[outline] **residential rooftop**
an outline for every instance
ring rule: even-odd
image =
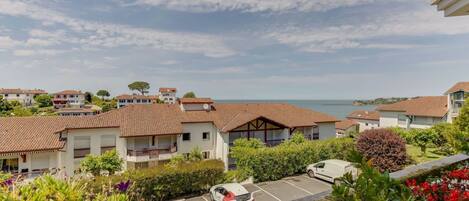
[[[408,100],[386,105],[382,105],[377,108],[377,111],[386,111],[405,112],[406,115],[416,116],[439,117],[443,117],[448,113],[447,106],[448,103],[447,96],[426,96]]]
[[[350,113],[347,117],[347,118],[352,119],[357,119],[368,120],[379,121],[380,117],[380,115],[378,111],[372,111],[358,110]]]
[[[354,120],[346,119],[335,123],[336,129],[342,130],[346,130],[354,126],[359,125],[357,124],[359,123]]]
[[[44,90],[40,89],[25,89],[15,88],[17,89],[0,88],[0,94],[46,94],[48,93]]]
[[[167,92],[165,93],[172,92],[174,93],[178,91],[177,90],[176,88],[172,88],[163,87],[159,88],[159,90],[160,93],[164,93]]]
[[[446,90],[445,95],[452,93],[454,93],[460,91],[469,92],[469,82],[458,82],[447,91]]]

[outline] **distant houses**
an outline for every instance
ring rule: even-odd
[[[460,109],[461,109],[464,104],[465,100],[469,95],[469,82],[459,82],[445,92],[445,96],[446,94],[448,98],[448,122],[452,122],[459,114]]]
[[[380,127],[380,115],[378,111],[371,111],[360,110],[350,113],[347,117],[347,119],[356,121],[359,125],[359,132],[366,130],[378,128]]]
[[[157,96],[145,95],[133,95],[123,94],[116,97],[117,103],[117,108],[121,108],[128,105],[133,104],[152,104],[156,103],[158,98]]]
[[[58,109],[63,108],[69,107],[74,108],[82,108],[85,104],[85,94],[80,91],[76,90],[65,90],[53,94],[53,100],[52,100],[54,108]]]
[[[175,88],[159,88],[159,92],[158,96],[159,100],[167,104],[175,104],[177,99],[176,95],[177,91],[177,89]]]
[[[357,121],[349,119],[346,119],[335,123],[337,137],[342,137],[346,135],[346,134],[357,133],[359,132],[359,124]]]
[[[45,94],[47,94],[47,92],[43,90],[39,89],[10,89],[0,88],[0,96],[9,101],[17,101],[23,105],[26,106],[30,106],[34,104],[35,102],[34,98],[38,95]]]

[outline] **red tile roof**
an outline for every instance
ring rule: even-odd
[[[180,103],[185,104],[202,104],[207,103],[205,104],[210,104],[214,102],[211,98],[180,98],[179,101]]]
[[[446,90],[445,95],[456,92],[461,91],[469,92],[469,82],[458,82],[447,91]]]
[[[441,117],[444,117],[447,113],[447,96],[429,96],[427,97],[421,97],[417,98],[386,105],[382,105],[377,108],[378,111],[392,111],[405,112],[405,114],[415,116]]]
[[[342,130],[346,130],[353,126],[359,125],[357,124],[359,123],[354,120],[346,119],[335,123],[336,129]]]
[[[358,111],[354,111],[347,116],[348,119],[359,119],[368,120],[379,121],[380,117],[380,116],[379,112],[375,111],[370,111],[360,110],[356,110]]]
[[[10,89],[0,88],[0,94],[47,94],[47,92],[43,90],[39,89],[31,89],[33,90],[27,89]]]
[[[213,111],[191,111],[183,112],[178,105],[153,104],[147,105],[130,105],[123,108],[92,116],[78,117],[39,117],[17,118],[0,118],[0,153],[4,152],[29,151],[51,149],[58,149],[62,147],[63,143],[59,141],[56,133],[66,130],[96,128],[119,128],[121,137],[131,137],[176,134],[183,133],[183,123],[209,122],[213,124],[224,132],[227,132],[246,123],[251,120],[262,117],[290,128],[305,126],[314,126],[318,123],[327,122],[337,122],[336,118],[325,114],[287,104],[263,104],[257,103],[255,104],[213,104]]]
[[[162,87],[164,88],[159,88],[159,92],[163,93],[166,92],[175,92],[173,93],[177,92],[177,89],[175,88],[166,88]]]
[[[66,90],[62,91],[55,93],[55,95],[82,95],[83,93],[81,91],[77,90]]]

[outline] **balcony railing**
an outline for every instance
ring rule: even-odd
[[[132,156],[136,157],[143,156],[149,156],[150,159],[159,158],[161,154],[169,154],[177,152],[177,146],[172,146],[174,147],[162,149],[156,148],[151,148],[139,150],[134,150],[128,149],[127,152],[127,156]]]
[[[15,179],[19,181],[22,181],[27,179],[31,179],[35,178],[44,174],[49,174],[54,175],[57,173],[57,169],[53,168],[54,169],[43,168],[45,169],[33,169],[33,170],[29,172],[15,173],[12,174]]]

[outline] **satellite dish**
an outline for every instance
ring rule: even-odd
[[[205,110],[209,110],[209,105],[207,104],[203,104],[203,107]]]

